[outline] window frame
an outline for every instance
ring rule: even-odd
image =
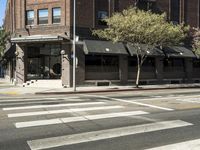
[[[61,11],[61,7],[56,7],[52,8],[52,24],[61,24]],[[59,17],[59,22],[54,22],[54,16],[55,18],[54,14],[54,10],[57,9],[59,9],[60,11],[60,17],[59,15],[60,19]]]
[[[26,10],[26,25],[30,26],[34,25],[35,18],[35,14],[34,10]],[[29,17],[28,13],[31,12],[33,12],[33,18],[32,22],[34,23],[30,24],[29,23],[28,15]]]
[[[48,25],[49,23],[49,12],[48,8],[44,8],[42,9],[38,9],[37,13],[38,12],[38,14],[37,14],[38,16],[38,25]],[[43,10],[47,10],[47,23],[40,23],[40,11],[42,11]]]

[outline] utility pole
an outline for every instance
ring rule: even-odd
[[[73,15],[73,91],[76,92],[76,0],[74,0],[74,5],[73,12],[74,10]]]

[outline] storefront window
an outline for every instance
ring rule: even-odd
[[[28,47],[28,79],[60,79],[61,75],[61,58],[60,54],[61,46],[58,44],[45,44],[38,47]]]

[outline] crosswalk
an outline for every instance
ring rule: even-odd
[[[6,113],[8,119],[13,120],[14,127],[18,130],[37,128],[47,128],[52,125],[57,125],[80,122],[80,124],[85,122],[92,121],[100,121],[106,119],[112,120],[116,118],[123,118],[128,120],[132,120],[136,119],[132,116],[147,116],[152,113],[144,110],[134,110],[126,109],[126,106],[115,103],[98,100],[89,102],[87,98],[84,102],[80,97],[70,97],[68,98],[63,98],[59,100],[55,98],[30,99],[22,100],[16,100],[0,101],[0,106],[3,106],[2,111]],[[161,121],[150,122],[142,124],[131,125],[123,126],[118,126],[106,129],[100,129],[93,131],[87,131],[79,133],[71,134],[49,137],[38,137],[38,139],[33,139],[29,138],[26,142],[31,150],[40,150],[58,147],[97,141],[133,135],[137,135],[143,133],[147,133],[167,130],[188,127],[193,126],[193,124],[182,120],[171,120],[165,121],[159,120]],[[200,150],[200,141],[199,139],[191,141],[185,141],[185,142],[162,146],[148,149],[149,150],[176,150],[177,146],[182,147],[193,144]],[[52,118],[42,117],[40,116],[48,116],[50,115],[56,115]],[[51,102],[49,105],[49,100]],[[58,116],[61,115],[62,117]]]

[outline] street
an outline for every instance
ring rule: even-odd
[[[199,150],[200,148],[200,89],[173,89],[141,91],[117,92],[104,93],[57,95],[18,95],[14,96],[10,95],[0,95],[0,150],[38,150],[42,149],[57,150]]]

